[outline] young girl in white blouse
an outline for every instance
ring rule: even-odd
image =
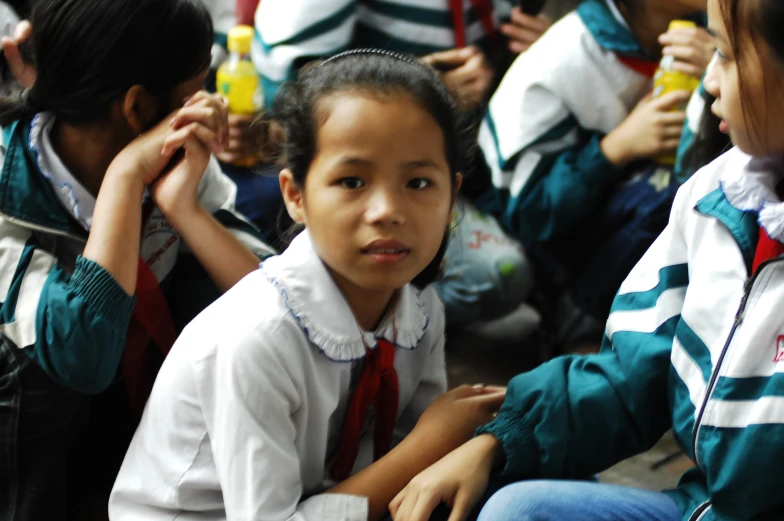
[[[280,183],[289,215],[306,228],[282,255],[269,259],[198,317],[184,331],[165,362],[113,490],[109,508],[111,520],[377,520],[386,514],[389,501],[419,472],[471,437],[477,427],[487,422],[503,400],[503,390],[464,386],[445,395],[444,314],[434,290],[428,286],[437,274],[446,245],[447,231],[460,181],[461,134],[456,108],[435,71],[399,54],[362,50],[343,53],[305,72],[278,97],[274,112],[285,128],[288,169],[281,172]]]

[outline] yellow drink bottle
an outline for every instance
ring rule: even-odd
[[[228,34],[228,48],[230,52],[229,58],[219,68],[216,75],[216,91],[228,100],[228,106],[230,114],[251,115],[261,110],[262,98],[258,74],[250,58],[251,45],[253,36],[253,27],[241,25],[231,29]],[[236,162],[240,166],[253,166],[257,161],[256,157],[249,157]]]
[[[671,92],[684,90],[692,92],[699,86],[700,82],[698,79],[685,73],[673,69],[673,65],[676,59],[672,56],[664,56],[661,61],[658,69],[655,74],[653,86],[653,95],[654,99],[659,98],[664,95]],[[669,30],[684,28],[696,28],[695,22],[680,20],[673,20],[669,26]],[[675,165],[676,161],[676,154],[657,157],[656,161],[664,165]],[[685,110],[685,105],[677,107],[673,110]]]

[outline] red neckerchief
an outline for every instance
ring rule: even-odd
[[[342,427],[340,443],[337,456],[330,469],[332,478],[340,483],[350,476],[358,453],[363,428],[367,421],[371,407],[375,404],[374,462],[385,455],[391,447],[398,407],[399,387],[397,375],[394,365],[395,347],[387,340],[379,339],[375,349],[368,350],[364,360],[361,374],[353,395]]]
[[[619,61],[631,69],[640,74],[653,79],[658,68],[659,64],[657,62],[626,56],[616,55]]]
[[[759,237],[752,269],[752,273],[756,273],[762,263],[768,260],[784,255],[784,244],[770,237],[764,227],[760,226]]]
[[[463,6],[463,0],[449,0],[449,5],[453,20],[456,48],[461,48],[466,46],[466,29]],[[486,33],[494,38],[496,33],[495,22],[493,16],[492,0],[470,0],[471,5],[478,17]]]
[[[121,372],[132,409],[140,415],[150,393],[154,379],[149,364],[148,346],[151,339],[165,357],[176,340],[176,333],[168,304],[155,275],[145,260],[139,257],[137,271],[137,281],[135,291],[136,301],[128,331],[126,344],[121,361]],[[149,212],[148,208],[145,217],[141,222],[146,222]]]

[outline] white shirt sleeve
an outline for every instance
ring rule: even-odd
[[[366,521],[368,513],[367,498],[347,495],[327,494],[315,495],[302,502],[303,491],[301,467],[295,442],[303,433],[297,432],[294,419],[300,407],[308,407],[301,400],[300,382],[304,374],[295,349],[288,350],[292,355],[287,357],[285,351],[263,345],[273,338],[282,346],[295,346],[298,340],[278,327],[278,331],[250,335],[239,343],[216,350],[215,355],[195,364],[196,378],[214,459],[223,496],[227,521],[249,521],[262,519],[272,521]]]
[[[444,349],[445,345],[445,337],[444,333],[445,321],[443,306],[431,286],[425,291],[433,293],[428,296],[422,295],[423,299],[428,299],[431,310],[428,314],[431,321],[428,327],[427,339],[431,340],[429,344],[419,348],[429,350],[419,383],[407,407],[401,415],[396,426],[399,436],[405,436],[412,430],[422,413],[431,405],[434,400],[447,391],[447,379]]]

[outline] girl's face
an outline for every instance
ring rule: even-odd
[[[159,99],[141,86],[134,86],[118,102],[113,110],[113,117],[118,118],[120,133],[118,138],[119,150],[123,148],[142,132],[150,129],[175,110],[182,108],[185,99],[192,96],[202,89],[209,70],[208,68],[195,76],[178,84],[167,98]]]
[[[169,99],[168,107],[165,112],[167,114],[182,107],[185,99],[191,97],[204,88],[204,83],[209,73],[209,68],[207,68],[192,78],[177,85]]]
[[[754,41],[748,32],[735,35],[743,56],[734,56],[718,0],[709,0],[708,10],[710,31],[714,34],[717,44],[717,62],[705,79],[706,90],[717,98],[712,107],[713,113],[722,120],[720,124],[721,131],[730,135],[732,142],[748,155],[763,156],[784,151],[784,127],[779,123],[784,116],[784,101],[778,89],[784,79],[784,70],[773,58],[767,46],[761,41]],[[740,86],[739,60],[742,60],[743,92]]]
[[[334,95],[320,101],[316,153],[307,174],[304,190],[293,183],[290,172],[281,173],[281,186],[289,213],[296,222],[304,223],[309,230],[317,253],[327,266],[344,294],[366,291],[391,293],[414,279],[436,256],[450,221],[455,191],[445,153],[443,133],[436,121],[407,95],[395,94],[380,98],[351,93]]]

